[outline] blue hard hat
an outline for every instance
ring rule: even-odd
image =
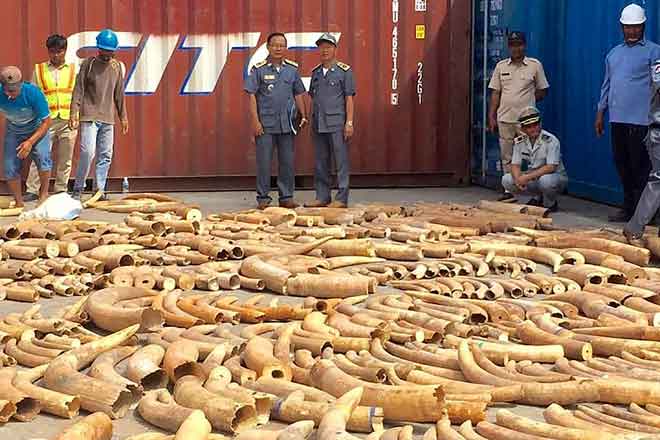
[[[96,36],[97,48],[110,51],[116,51],[119,45],[117,36],[115,32],[110,29],[104,29]]]

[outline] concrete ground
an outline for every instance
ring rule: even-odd
[[[378,189],[352,191],[351,198],[353,203],[382,202],[386,203],[409,204],[420,201],[431,202],[445,202],[473,204],[481,200],[496,200],[498,193],[488,189],[477,187],[461,188]],[[598,228],[607,225],[607,216],[615,211],[615,208],[569,197],[562,197],[559,202],[561,211],[552,216],[556,226],[569,227]],[[204,214],[253,208],[255,204],[253,192],[216,192],[214,193],[174,193],[170,195],[191,203],[200,205]],[[11,422],[0,428],[0,439],[24,440],[31,439],[50,439],[72,422],[43,414],[30,423]],[[113,440],[119,440],[135,434],[159,430],[143,421],[135,411],[131,410],[127,417],[114,421],[114,431]],[[45,316],[49,316],[66,305],[75,302],[77,298],[55,297],[51,299],[41,299],[39,303]],[[104,212],[96,210],[85,210],[80,219],[102,221],[121,222],[123,215]],[[518,414],[542,420],[541,409],[517,405],[499,406],[513,409]],[[15,312],[22,312],[32,305],[5,301],[0,304],[0,316]],[[299,191],[296,195],[299,202],[311,200],[315,197],[312,191]],[[415,427],[416,437],[420,438],[428,426],[420,425]],[[16,219],[0,219],[0,224],[10,223]],[[494,418],[495,408],[489,410],[489,420]],[[249,293],[237,291],[231,295],[242,296]]]

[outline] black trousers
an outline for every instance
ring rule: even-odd
[[[623,208],[629,216],[633,215],[637,204],[646,185],[651,169],[651,165],[645,142],[648,127],[633,124],[621,123],[611,123],[612,137],[612,148],[615,165],[623,187],[624,197],[624,203]]]

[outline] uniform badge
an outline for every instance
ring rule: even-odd
[[[660,60],[655,62],[657,63],[652,65],[652,78],[653,82],[660,82]]]
[[[264,80],[275,80],[276,78],[274,74],[268,74],[264,75]]]

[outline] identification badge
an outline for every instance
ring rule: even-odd
[[[656,64],[652,65],[652,81],[658,83],[656,82],[660,82],[660,62],[656,62]]]
[[[268,74],[264,75],[264,80],[275,80],[276,78],[274,74]]]

